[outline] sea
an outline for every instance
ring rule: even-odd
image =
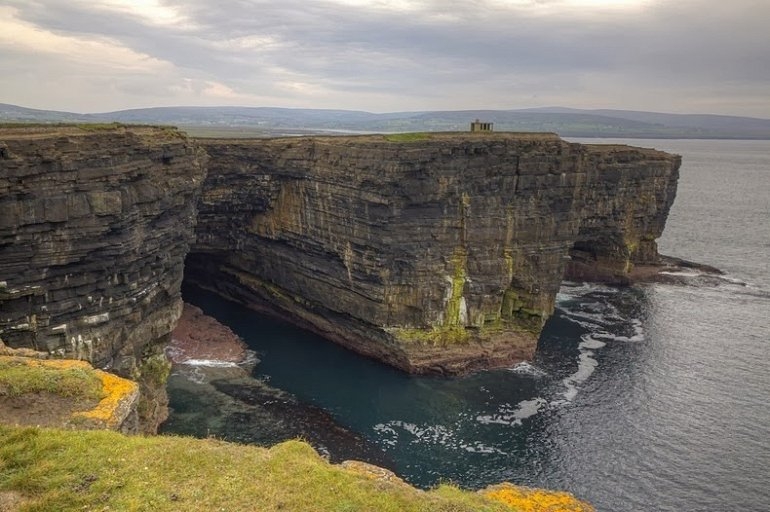
[[[565,281],[557,297],[556,311],[542,333],[534,360],[501,370],[485,371],[463,378],[414,377],[356,355],[307,332],[269,319],[196,288],[185,287],[184,298],[231,327],[249,346],[260,362],[236,377],[211,368],[176,367],[169,385],[172,413],[162,431],[265,445],[296,435],[309,440],[331,459],[364,458],[390,468],[407,481],[424,489],[447,481],[472,490],[503,481],[570,492],[592,503],[599,512],[770,512],[770,141],[618,139],[574,139],[586,143],[622,143],[674,152],[683,156],[677,196],[659,245],[661,253],[718,267],[725,275],[716,277],[693,271],[682,272],[679,284],[643,284],[625,288]],[[276,416],[269,409],[288,405],[288,413]],[[291,423],[301,417],[302,429]]]

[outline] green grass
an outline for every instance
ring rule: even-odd
[[[115,122],[111,123],[78,123],[74,126],[85,131],[98,131],[113,130],[125,126],[120,123]]]
[[[417,132],[413,133],[400,133],[385,135],[384,137],[386,141],[391,142],[413,142],[427,140],[431,139],[431,136],[429,134],[422,132]]]
[[[31,366],[20,360],[11,359],[0,361],[0,396],[10,396],[14,397],[32,393],[46,392],[66,397],[100,400],[103,396],[103,389],[101,380],[91,371],[80,368],[54,368],[42,366]]]
[[[426,493],[401,483],[378,480],[329,464],[308,445],[299,441],[289,441],[268,449],[209,440],[161,436],[155,437],[129,437],[107,431],[71,431],[0,426],[0,492],[20,493],[25,501],[20,511],[122,510],[129,511],[288,511],[437,511],[511,511],[506,506],[477,494],[445,485]]]

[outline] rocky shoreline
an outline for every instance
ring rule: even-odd
[[[655,263],[639,263],[632,265],[630,269],[624,269],[620,273],[615,266],[599,264],[595,261],[587,261],[582,258],[573,258],[568,264],[565,279],[572,281],[581,281],[626,286],[645,283],[686,284],[694,277],[709,279],[717,278],[725,273],[715,267],[661,254]]]
[[[181,316],[171,335],[171,341],[166,348],[166,353],[173,364],[182,364],[197,361],[217,361],[227,363],[241,364],[246,362],[249,357],[247,346],[230,328],[220,323],[214,318],[205,314],[201,309],[185,302]]]

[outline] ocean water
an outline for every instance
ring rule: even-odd
[[[501,481],[570,491],[594,504],[599,512],[656,512],[770,511],[770,141],[622,140],[627,143],[675,152],[684,156],[677,198],[659,245],[662,253],[716,266],[727,273],[717,280],[691,271],[682,285],[653,284],[622,288],[565,282],[557,299],[557,309],[542,334],[534,361],[511,368],[452,379],[409,376],[351,353],[302,330],[273,321],[199,290],[185,289],[185,297],[239,333],[261,359],[249,377],[280,390],[297,403],[330,416],[359,442],[363,439],[368,454],[415,485],[427,487],[446,480],[474,489]],[[273,441],[281,437],[281,425],[260,423],[260,414],[230,416],[232,409],[242,410],[243,393],[231,382],[217,385],[221,392],[213,402],[179,371],[170,391],[174,413],[165,431],[213,435],[245,442],[264,443],[267,429]],[[346,447],[321,441],[321,449],[333,458]],[[310,429],[334,429],[326,419]],[[188,415],[195,410],[206,411],[197,417]]]

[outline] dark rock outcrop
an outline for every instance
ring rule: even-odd
[[[7,344],[88,360],[126,375],[144,375],[145,417],[162,417],[164,395],[155,393],[168,369],[157,343],[165,341],[181,313],[180,284],[196,218],[196,199],[200,192],[197,240],[187,258],[187,279],[220,294],[302,325],[354,350],[412,372],[460,373],[530,358],[564,275],[624,283],[635,265],[657,263],[655,239],[660,236],[677,184],[679,158],[662,152],[626,147],[570,144],[550,134],[435,134],[414,136],[313,137],[252,140],[190,140],[173,129],[132,127],[128,128],[25,127],[0,130],[0,336]],[[203,183],[206,150],[209,175]]]
[[[156,382],[164,364],[157,357],[183,309],[180,294],[184,259],[192,242],[196,200],[204,175],[204,154],[177,130],[139,127],[111,129],[64,127],[19,127],[0,130],[0,336],[7,344],[90,361],[100,367],[109,367],[121,374],[140,378],[144,386]],[[165,394],[161,389],[143,389],[147,401],[139,408],[151,424],[162,418]]]
[[[187,261],[187,279],[247,305],[286,318],[350,348],[412,372],[463,372],[484,367],[499,366],[532,357],[543,324],[553,310],[555,296],[565,272],[622,283],[636,262],[654,263],[658,256],[654,240],[660,236],[676,190],[680,158],[660,152],[627,147],[571,144],[549,134],[433,134],[411,140],[399,137],[324,137],[260,140],[199,140],[211,159],[199,207],[198,238]]]

